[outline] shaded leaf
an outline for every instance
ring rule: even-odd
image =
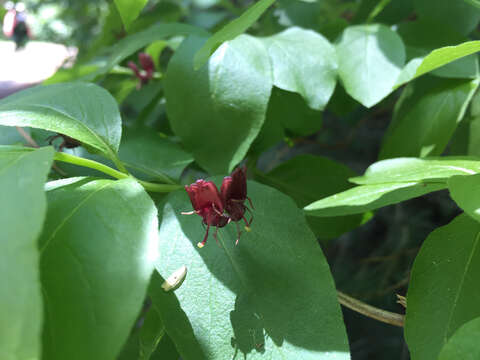
[[[262,43],[249,35],[242,35],[220,47],[203,68],[195,72],[192,65],[194,52],[203,44],[204,39],[191,37],[184,41],[170,61],[165,78],[165,92],[167,104],[167,111],[172,129],[181,139],[187,150],[191,152],[198,163],[210,173],[228,173],[242,160],[251,144],[260,131],[264,121],[272,85],[270,76],[271,72],[270,62]],[[188,107],[184,104],[188,98]]]
[[[249,7],[241,16],[227,24],[208,39],[201,48],[197,49],[196,53],[194,54],[193,63],[195,70],[199,69],[207,63],[209,58],[217,49],[221,45],[225,42],[233,39],[247,30],[252,24],[256,22],[261,15],[276,1],[274,0],[260,0]]]
[[[155,179],[172,183],[169,178],[178,180],[183,170],[193,161],[193,157],[179,146],[167,138],[163,138],[159,135],[151,130],[133,129],[126,129],[122,141],[119,152],[119,156],[127,168],[131,170],[134,175],[138,174],[140,178],[147,180],[151,180]]]
[[[48,211],[44,230],[40,240],[42,285],[47,316],[43,336],[43,357],[47,359],[86,359],[113,360],[118,355],[141,308],[157,253],[157,211],[152,201],[140,185],[131,179],[117,180],[90,180],[86,177],[62,180],[48,184]]]
[[[16,145],[14,144],[20,145],[24,143],[26,143],[26,141],[17,130],[15,127],[7,126],[1,126],[0,124],[0,145]],[[24,130],[28,135],[30,133],[30,129],[26,128],[22,130]]]
[[[441,349],[458,328],[468,321],[480,316],[480,310],[478,306],[480,299],[480,289],[478,285],[478,275],[480,271],[480,248],[478,244],[480,237],[480,224],[464,214],[454,219],[451,223],[435,230],[428,236],[414,262],[407,297],[407,309],[405,325],[405,337],[413,360],[436,360]]]
[[[165,279],[154,270],[148,292],[149,295],[152,300],[152,306],[155,307],[160,316],[165,327],[165,331],[175,344],[175,345],[183,359],[187,360],[192,359],[205,359],[205,355],[201,346],[195,336],[190,320],[185,313],[173,291],[167,292],[161,287]],[[170,273],[164,275],[167,278],[172,274]],[[169,234],[167,238],[171,238],[171,234]]]
[[[469,34],[477,25],[480,19],[480,10],[464,1],[436,0],[414,0],[414,7],[417,14],[420,18],[428,19],[434,22],[439,26],[449,27],[463,35]]]
[[[460,80],[426,77],[408,85],[395,107],[393,119],[388,129],[379,155],[379,159],[409,156],[422,157],[440,155],[444,150],[451,138],[458,124],[463,117],[466,109],[478,85],[478,80]]]
[[[133,21],[137,18],[144,7],[149,0],[114,0],[121,17],[126,29],[128,30]]]
[[[281,164],[266,174],[266,177],[260,180],[265,183],[276,188],[294,199],[298,207],[302,208],[320,198],[335,194],[351,188],[353,185],[348,182],[348,178],[355,174],[354,172],[344,165],[323,157],[310,155],[299,155]],[[329,217],[325,218],[313,217],[307,217],[307,221],[315,234],[322,238],[333,238],[353,229],[362,223],[363,217],[360,213],[359,215],[344,217]]]
[[[46,211],[46,200],[43,187],[53,159],[53,148],[44,148],[33,151],[26,151],[21,148],[9,146],[0,146],[0,187],[2,191],[0,206],[0,275],[0,358],[5,360],[40,359],[41,355],[41,333],[43,317],[43,304],[42,306],[37,240],[42,228]]]
[[[393,183],[359,186],[314,202],[304,208],[306,215],[318,216],[323,217],[348,215],[361,213],[421,196],[425,194],[446,188],[446,184],[433,184],[418,182],[404,182],[400,183]]]
[[[476,220],[480,222],[480,194],[478,190],[478,185],[480,177],[480,174],[469,176],[453,176],[448,181],[448,187],[452,198],[457,204],[461,208],[469,215]]]
[[[347,93],[366,107],[370,107],[378,103],[390,93],[405,62],[405,49],[401,38],[393,31],[386,26],[376,24],[372,25],[364,25],[352,26],[345,29],[339,42],[336,46],[338,61],[338,72]]]
[[[455,360],[459,359],[466,360],[475,360],[480,358],[480,346],[478,340],[480,337],[480,318],[476,318],[469,321],[464,324],[449,338],[447,343],[443,347],[437,360]]]
[[[315,238],[309,229],[301,212],[289,198],[273,189],[253,182],[248,182],[248,193],[255,207],[253,211],[254,220],[251,231],[242,235],[239,244],[235,246],[236,233],[234,223],[218,231],[219,245],[212,238],[201,251],[196,245],[204,233],[199,216],[181,216],[180,212],[192,208],[185,191],[171,193],[166,201],[160,233],[161,243],[160,247],[161,257],[157,269],[165,277],[182,265],[187,265],[188,274],[182,285],[174,293],[181,307],[188,317],[205,356],[196,356],[190,359],[230,359],[234,356],[256,359],[264,358],[303,359],[349,359],[348,344],[333,282],[328,265]],[[183,339],[177,339],[169,330],[169,324],[164,320],[167,330],[181,353]],[[172,303],[172,308],[163,308],[162,313],[178,312],[176,304]],[[191,360],[183,354],[184,360]]]
[[[37,86],[14,94],[0,101],[0,124],[11,126],[28,126],[53,131],[67,135],[93,147],[115,162],[121,136],[121,119],[117,104],[111,95],[102,88],[94,84],[80,83],[65,83],[43,86]]]
[[[90,80],[94,79],[98,76],[107,73],[115,66],[132,54],[153,42],[169,37],[179,35],[184,35],[184,36],[192,34],[204,35],[209,34],[204,30],[187,24],[173,23],[161,24],[155,24],[144,30],[134,34],[130,35],[119,41],[112,47],[110,55],[104,65],[95,72],[85,77],[84,80]]]

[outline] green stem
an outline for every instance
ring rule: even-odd
[[[100,163],[92,160],[79,157],[69,154],[61,152],[55,152],[54,160],[73,164],[97,170],[113,177],[117,179],[134,178],[133,176],[127,174],[114,169],[110,167]],[[170,192],[182,188],[182,186],[178,184],[163,184],[153,183],[136,179],[147,191],[164,193],[165,192]]]

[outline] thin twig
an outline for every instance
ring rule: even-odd
[[[404,326],[404,315],[399,314],[380,309],[369,305],[363,302],[349,296],[337,290],[338,299],[341,304],[350,309],[366,316],[380,321],[392,325],[402,327]]]
[[[35,148],[39,148],[39,146],[36,142],[23,128],[16,126],[16,128],[20,135],[27,141],[28,145]],[[60,174],[60,175],[65,176],[67,175],[64,171],[59,168],[54,162],[52,165],[52,168]]]
[[[19,133],[27,142],[30,146],[35,148],[39,148],[39,146],[36,142],[23,128],[16,126],[16,128]]]

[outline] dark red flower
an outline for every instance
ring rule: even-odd
[[[139,53],[138,57],[139,59],[139,61],[142,67],[147,73],[148,76],[148,74],[153,75],[153,73],[155,68],[153,60],[151,56],[145,53]]]
[[[244,203],[247,198],[252,208],[254,207],[250,199],[247,195],[246,167],[238,167],[231,175],[224,178],[221,187],[220,193],[227,213],[228,213],[231,220],[236,222],[243,219],[246,225],[245,229],[250,232],[250,226],[253,219],[253,214],[249,222],[245,217],[245,211],[248,210],[251,214],[251,211]],[[237,244],[241,234],[237,226],[238,237],[236,242]]]
[[[132,61],[128,61],[128,67],[133,71],[135,75],[140,81],[137,87],[138,89],[143,85],[147,84],[153,77],[154,72],[155,68],[153,60],[149,54],[143,53],[139,53],[138,57],[142,69],[139,69],[136,64]]]
[[[186,190],[189,196],[194,209],[192,212],[185,212],[181,214],[197,214],[203,218],[203,222],[207,227],[206,233],[202,242],[196,244],[200,247],[203,247],[207,240],[210,226],[215,226],[216,230],[213,237],[217,240],[218,227],[224,227],[229,221],[229,217],[223,214],[224,210],[224,204],[216,185],[211,181],[207,181],[200,179],[194,183],[185,187]]]

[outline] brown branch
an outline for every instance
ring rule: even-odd
[[[385,323],[396,326],[403,327],[404,325],[404,315],[399,314],[380,309],[369,305],[363,302],[349,296],[337,290],[338,299],[341,304],[346,307],[354,311],[366,316]]]

